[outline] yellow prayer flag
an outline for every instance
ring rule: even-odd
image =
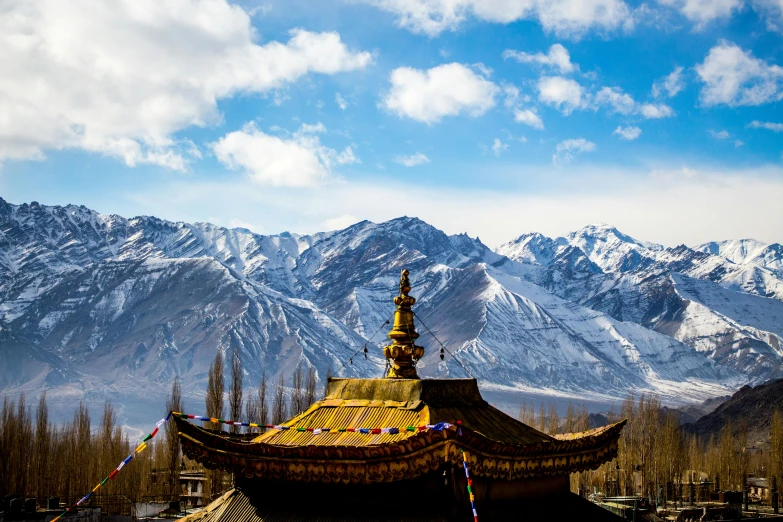
[[[148,445],[144,442],[143,442],[136,448],[135,453],[141,453],[147,446]]]

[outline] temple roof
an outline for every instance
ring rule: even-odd
[[[284,425],[308,428],[377,427],[400,427],[461,422],[462,426],[492,441],[513,444],[529,444],[554,440],[553,438],[518,421],[490,406],[482,399],[474,379],[433,380],[405,379],[331,379],[326,398],[314,404],[303,413],[287,421]],[[294,446],[310,445],[351,446],[369,446],[396,442],[415,436],[416,432],[370,435],[355,433],[332,433],[315,435],[309,432],[275,430],[261,435],[253,442]]]
[[[617,440],[624,421],[588,432],[553,438],[512,418],[486,403],[481,397],[475,379],[433,380],[403,379],[331,379],[325,398],[283,424],[293,429],[268,431],[252,439],[203,429],[177,418],[184,453],[208,467],[217,467],[249,477],[253,476],[283,480],[368,483],[410,479],[437,469],[445,461],[460,462],[462,449],[469,451],[474,475],[486,477],[512,479],[539,476],[554,476],[594,468],[616,456]],[[348,428],[400,428],[399,433],[370,434],[339,432],[334,430]],[[405,431],[406,426],[434,425],[438,423],[452,423],[452,429]],[[318,434],[294,429],[329,428],[331,432]]]

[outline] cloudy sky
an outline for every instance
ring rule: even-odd
[[[725,238],[749,237],[783,242],[783,0],[652,0],[642,3],[620,0],[340,0],[336,1],[116,0],[0,0],[0,196],[13,203],[82,204],[102,212],[241,226],[260,233],[305,232],[341,228],[363,219],[379,221],[405,215],[420,217],[448,233],[466,232],[493,247],[529,230],[558,235],[594,222],[607,222],[632,235],[671,246]]]

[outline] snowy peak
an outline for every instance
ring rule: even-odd
[[[521,235],[514,240],[504,244],[498,248],[498,253],[519,262],[546,266],[550,264],[554,259],[561,242],[554,240],[536,232]]]
[[[715,255],[719,255],[737,264],[743,264],[756,255],[755,254],[769,246],[768,244],[751,238],[747,239],[715,241],[696,246],[694,250],[705,252]]]
[[[715,241],[696,246],[694,250],[720,256],[736,264],[741,265],[753,264],[765,268],[783,276],[783,245],[776,243],[771,244],[752,239],[741,239],[735,240]]]
[[[567,235],[566,238],[571,242],[584,242],[584,244],[603,244],[610,245],[629,244],[641,248],[652,250],[662,250],[663,246],[653,243],[635,239],[621,232],[613,226],[603,223],[599,223],[589,225]]]
[[[449,236],[452,245],[455,250],[473,262],[483,262],[489,264],[496,264],[505,260],[503,255],[498,253],[494,252],[481,242],[479,238],[471,238],[465,233],[454,235]]]
[[[663,250],[663,246],[652,243],[642,242],[620,232],[614,227],[604,224],[594,224],[569,234],[564,239],[571,245],[583,251],[590,260],[608,272],[628,272],[652,265],[657,252]]]
[[[366,343],[382,345],[385,332],[379,329],[392,312],[401,268],[410,268],[423,340],[428,352],[420,367],[421,376],[464,376],[464,371],[453,359],[440,360],[430,329],[487,386],[517,391],[535,389],[558,393],[622,396],[627,390],[654,391],[677,399],[692,390],[694,400],[727,392],[726,387],[779,373],[783,283],[771,270],[751,263],[739,265],[717,254],[680,247],[668,249],[627,236],[609,225],[592,225],[554,240],[539,233],[525,234],[493,251],[467,234],[448,235],[416,217],[403,217],[380,223],[362,221],[342,230],[305,235],[286,233],[266,235],[204,223],[169,222],[149,215],[130,219],[104,215],[79,206],[12,205],[0,199],[0,322],[15,342],[0,344],[0,386],[31,389],[55,385],[62,372],[81,372],[86,392],[153,389],[160,393],[173,374],[188,378],[198,392],[215,349],[239,348],[257,376],[262,368],[287,377],[300,361],[324,375]],[[381,372],[380,347],[367,360],[360,356],[341,373],[374,377]],[[774,245],[746,246],[757,258],[774,259]]]

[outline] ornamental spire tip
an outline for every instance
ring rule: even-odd
[[[394,314],[394,325],[388,336],[392,341],[392,345],[384,347],[384,353],[391,366],[387,378],[395,378],[418,379],[415,363],[424,356],[424,347],[415,345],[415,341],[419,336],[415,329],[414,314],[411,308],[416,302],[415,298],[408,295],[411,289],[409,278],[410,273],[407,269],[403,269],[401,274],[399,288],[400,294],[393,299],[397,307]]]

